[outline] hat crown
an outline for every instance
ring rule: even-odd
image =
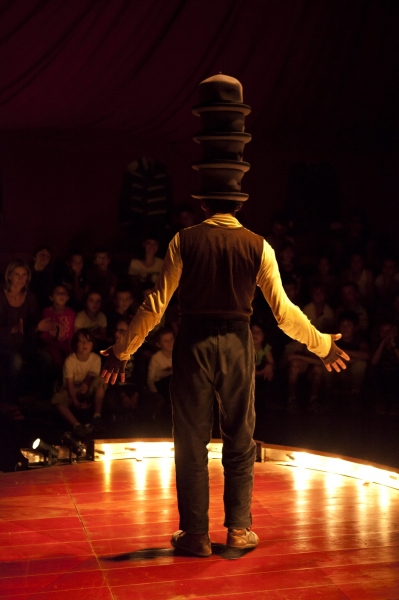
[[[199,98],[201,104],[216,103],[223,103],[227,102],[236,103],[243,103],[243,89],[241,83],[235,78],[223,74],[219,74],[206,79],[199,84]]]

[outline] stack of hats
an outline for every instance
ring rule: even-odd
[[[200,190],[192,196],[198,199],[213,199],[233,201],[246,201],[249,194],[241,193],[241,181],[245,172],[249,171],[250,163],[242,161],[244,147],[251,139],[251,135],[245,132],[245,117],[251,110],[249,106],[243,103],[242,85],[237,79],[220,74],[202,81],[199,86],[200,104],[192,108],[194,115],[201,117],[202,131],[194,136],[194,140],[202,145],[201,161],[191,166],[200,172]]]

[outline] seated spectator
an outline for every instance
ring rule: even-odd
[[[299,410],[297,397],[299,377],[305,374],[309,382],[310,388],[309,399],[307,407],[309,411],[316,412],[320,412],[326,408],[321,401],[320,396],[321,386],[323,382],[324,372],[325,368],[321,361],[312,353],[308,351],[305,345],[291,339],[285,347],[285,356],[288,367],[288,411],[295,414]],[[312,288],[311,295],[312,301],[303,308],[304,313],[318,330],[323,333],[328,333],[332,332],[335,319],[333,310],[325,303],[325,294],[323,286],[319,284],[315,284]]]
[[[54,281],[54,274],[53,267],[51,263],[52,254],[50,248],[46,246],[40,246],[35,249],[33,256],[33,261],[31,269],[31,274],[30,289],[35,295],[39,310],[41,311],[50,304],[49,299]]]
[[[108,251],[103,248],[98,248],[95,253],[94,258],[94,267],[89,272],[87,277],[89,289],[97,291],[101,296],[105,306],[111,301],[114,294],[117,283],[117,275],[110,270],[111,257]]]
[[[338,289],[339,287],[338,280],[332,272],[332,267],[330,259],[326,256],[321,256],[318,261],[316,272],[309,277],[309,282],[311,286],[315,284],[321,284],[325,290],[326,300],[331,306],[335,307],[338,299]]]
[[[44,347],[50,356],[54,367],[57,373],[62,373],[64,361],[71,352],[71,343],[74,332],[75,313],[72,309],[66,306],[69,299],[69,293],[67,288],[62,283],[54,286],[50,299],[53,305],[44,309],[42,317],[51,325],[47,329],[41,333],[41,337],[44,343]]]
[[[28,289],[31,276],[30,268],[24,261],[16,260],[8,264],[5,274],[5,288],[0,294],[0,364],[2,368],[2,374],[4,398],[6,404],[5,409],[14,419],[22,417],[17,406],[21,390],[21,373],[26,364],[32,366],[37,377],[37,382],[39,389],[46,398],[50,398],[52,387],[51,375],[52,371],[51,362],[48,354],[39,348],[37,333],[50,329],[51,324],[47,319],[39,320],[37,303],[34,294]]]
[[[322,333],[332,333],[335,320],[334,310],[326,303],[326,296],[324,288],[321,284],[313,284],[311,291],[311,302],[304,306],[303,311],[304,313],[315,327]]]
[[[377,297],[378,313],[383,316],[388,313],[392,305],[393,300],[399,292],[399,275],[396,263],[393,258],[386,258],[382,264],[381,273],[375,278],[375,288]]]
[[[357,284],[359,292],[359,298],[362,304],[368,307],[372,306],[373,300],[373,276],[371,271],[365,267],[365,261],[363,255],[357,251],[351,254],[350,259],[349,268],[343,271],[343,282],[352,282]]]
[[[61,415],[72,427],[72,431],[80,440],[95,431],[101,434],[105,429],[101,416],[106,385],[100,375],[101,367],[101,358],[93,352],[94,338],[88,329],[83,328],[76,331],[72,340],[72,347],[73,353],[66,359],[63,371],[64,383],[62,388],[53,396],[51,401]],[[91,424],[85,426],[80,422],[90,409],[92,413],[94,407],[94,412]]]
[[[132,354],[130,359],[125,366],[125,381],[121,382],[119,378],[114,385],[108,387],[105,396],[104,404],[111,413],[114,420],[118,420],[127,416],[137,409],[139,398],[139,390],[133,377],[134,367],[134,357]],[[114,339],[115,343],[120,342],[126,334],[130,320],[122,317],[117,321],[114,333]]]
[[[70,295],[69,305],[76,313],[84,308],[84,300],[88,290],[87,278],[84,269],[84,259],[83,254],[77,251],[71,251],[66,262],[66,270],[62,273],[61,278],[62,283],[67,287]]]
[[[288,233],[288,222],[286,216],[283,212],[279,211],[273,215],[271,233],[265,237],[266,240],[271,246],[277,254],[278,254],[282,244],[288,242],[294,245],[294,240]]]
[[[373,368],[373,376],[374,390],[377,398],[376,411],[380,414],[384,414],[399,415],[399,342],[397,332],[397,328],[392,320],[384,320],[379,327],[379,339],[370,361]]]
[[[95,340],[98,344],[100,350],[107,345],[109,341],[107,337],[107,319],[105,315],[101,310],[102,302],[102,297],[97,291],[92,291],[87,294],[85,302],[85,309],[77,314],[75,318],[74,328],[75,332],[80,329],[84,328],[89,329]]]
[[[148,389],[152,392],[159,392],[166,400],[169,399],[169,385],[172,374],[172,352],[175,339],[174,336],[173,331],[166,328],[163,328],[157,331],[157,345],[159,349],[151,358],[149,363],[147,381]]]
[[[295,279],[296,283],[297,283],[298,295],[300,295],[301,289],[301,277],[299,269],[295,262],[295,251],[294,244],[288,241],[281,243],[279,250],[277,254],[277,258],[281,277],[283,281],[288,277]]]
[[[255,402],[257,414],[261,414],[266,406],[271,404],[269,396],[270,394],[270,383],[273,381],[275,368],[275,364],[272,352],[272,347],[265,341],[265,334],[261,326],[253,322],[250,327],[254,345],[255,355]]]
[[[352,282],[347,282],[342,285],[341,290],[341,303],[336,312],[338,322],[340,318],[341,313],[349,311],[355,312],[358,316],[360,329],[365,333],[367,333],[369,329],[369,317],[366,309],[359,301],[359,292],[357,284]]]
[[[350,360],[347,364],[347,368],[338,374],[334,372],[325,379],[332,387],[332,392],[337,392],[345,398],[349,398],[349,406],[354,413],[361,408],[361,393],[367,366],[370,357],[369,348],[359,324],[359,317],[357,313],[353,311],[347,311],[340,313],[338,320],[338,331],[342,334],[342,338],[335,343],[350,356]],[[336,377],[340,375],[343,377]]]
[[[175,207],[172,217],[172,224],[171,228],[170,237],[171,238],[182,229],[192,227],[196,222],[194,211],[192,206],[188,203],[182,203]]]
[[[156,283],[164,261],[156,255],[159,249],[159,240],[154,236],[148,235],[143,242],[144,255],[141,259],[135,258],[131,260],[128,271],[129,276],[131,277],[133,288],[138,296],[139,296],[143,288],[144,283],[149,282]]]
[[[114,309],[109,311],[106,313],[107,321],[107,332],[109,337],[111,337],[115,331],[116,325],[120,318],[123,317],[129,321],[133,318],[138,308],[138,304],[135,300],[133,295],[130,289],[122,287],[116,289],[114,297]]]

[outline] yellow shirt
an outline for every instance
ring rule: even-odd
[[[331,336],[318,331],[300,309],[289,300],[283,288],[274,251],[268,243],[264,240],[261,264],[257,277],[257,283],[270,306],[277,321],[279,328],[292,338],[306,345],[309,350],[313,352],[321,358],[327,356],[331,347]],[[114,352],[117,357],[126,361],[142,344],[147,335],[160,321],[173,294],[178,287],[183,267],[180,251],[180,239],[177,233],[169,245],[158,281],[153,291],[142,304],[132,321],[122,343],[114,347]],[[217,214],[204,222],[218,227],[235,228],[243,227],[236,218],[229,214]]]

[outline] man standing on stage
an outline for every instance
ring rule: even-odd
[[[251,505],[256,447],[253,438],[255,422],[254,399],[254,350],[249,324],[255,290],[258,285],[268,302],[281,329],[293,338],[307,345],[308,349],[320,357],[329,371],[345,369],[344,361],[350,358],[333,343],[341,336],[319,333],[299,308],[290,302],[283,289],[274,252],[264,239],[243,227],[234,216],[248,196],[238,191],[237,180],[249,166],[241,160],[233,161],[230,152],[216,162],[203,157],[202,187],[199,194],[206,219],[200,224],[180,231],[170,243],[156,287],[136,314],[122,343],[108,350],[108,357],[102,373],[106,381],[115,382],[119,372],[123,380],[124,362],[143,342],[147,334],[160,320],[173,294],[178,286],[181,324],[173,349],[173,374],[170,388],[173,412],[177,496],[181,529],[172,535],[171,545],[197,556],[205,557],[211,554],[208,513],[209,503],[208,445],[211,439],[214,397],[218,400],[223,453],[225,526],[228,530],[226,546],[240,549],[253,548],[258,544],[258,537],[251,529]],[[226,134],[226,123],[221,121],[220,113],[225,109],[233,128],[237,129],[237,119],[248,107],[242,104],[242,88],[238,80],[219,74],[202,82],[202,104],[196,109],[207,113],[204,123],[205,132],[199,141],[228,140],[233,136]],[[214,107],[217,112],[213,125],[215,133],[210,134],[209,115]],[[230,171],[239,172],[234,184]],[[233,137],[244,138],[243,128]],[[216,170],[220,169],[219,186]]]

